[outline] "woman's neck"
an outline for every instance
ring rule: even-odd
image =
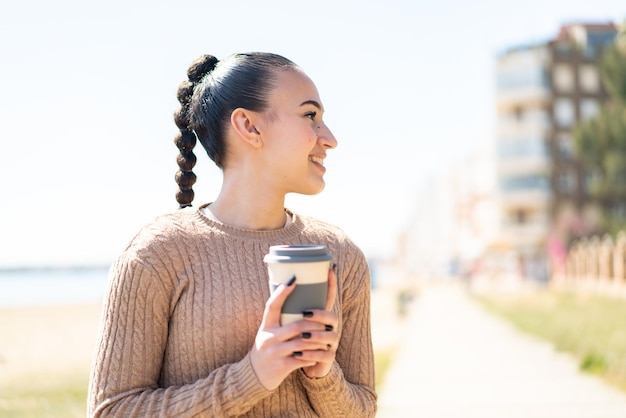
[[[225,181],[218,197],[210,206],[211,212],[224,224],[242,229],[257,230],[271,230],[283,228],[286,222],[286,214],[284,208],[284,194],[277,194],[261,187],[246,187],[236,186]]]

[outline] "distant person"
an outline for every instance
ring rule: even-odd
[[[324,158],[338,143],[323,120],[324,109],[315,85],[299,67],[284,57],[267,53],[234,54],[220,61],[207,54],[192,64],[177,93],[181,107],[174,117],[180,132],[175,141],[180,150],[177,199],[182,209],[159,217],[142,228],[112,266],[90,382],[88,406],[90,416],[147,417],[374,417],[376,404],[370,322],[370,275],[364,255],[340,229],[284,208],[286,193],[317,194],[324,188]],[[326,310],[307,311],[299,321],[280,327],[279,320],[281,306],[297,284],[282,285],[270,296],[267,271],[263,258],[271,244],[325,244],[333,256]],[[212,203],[192,208],[195,156],[192,151],[197,138],[215,164],[223,170],[222,190]]]

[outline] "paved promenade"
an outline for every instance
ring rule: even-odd
[[[518,332],[506,322],[488,313],[468,297],[461,288],[453,285],[426,288],[415,300],[399,340],[402,344],[379,392],[379,418],[613,418],[626,418],[626,394],[605,384],[597,378],[579,372],[577,364],[572,358],[554,351],[550,345]]]

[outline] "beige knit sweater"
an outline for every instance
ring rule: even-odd
[[[376,410],[373,356],[370,325],[370,276],[363,253],[337,228],[310,218],[291,214],[292,222],[281,230],[259,231],[236,229],[207,218],[196,208],[187,208],[158,218],[141,230],[111,267],[110,278],[91,375],[88,406],[90,416],[145,417],[373,417]],[[300,370],[292,372],[275,391],[267,391],[255,376],[249,357],[269,293],[267,269],[262,260],[271,244],[327,244],[337,266],[339,289],[334,309],[338,313],[340,342],[332,371],[324,378],[310,379]]]

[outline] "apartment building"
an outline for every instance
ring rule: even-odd
[[[515,254],[521,275],[544,280],[549,275],[548,248],[551,238],[565,240],[569,219],[583,219],[586,199],[586,176],[574,153],[572,130],[577,122],[596,114],[607,95],[602,85],[598,64],[603,49],[614,40],[618,30],[613,23],[601,24],[572,24],[561,27],[556,38],[544,43],[520,46],[510,49],[498,57],[496,65],[496,110],[497,114],[496,139],[496,161],[498,182],[497,193],[501,221],[497,240],[492,247]]]

